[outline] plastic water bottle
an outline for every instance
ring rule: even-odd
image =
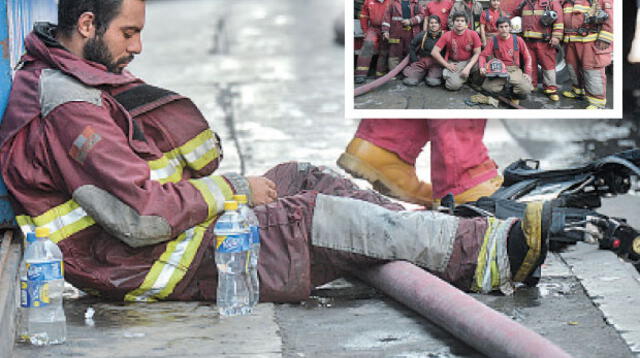
[[[217,220],[214,230],[216,237],[215,259],[218,272],[217,303],[219,313],[223,316],[232,316],[252,313],[250,302],[250,289],[247,277],[249,262],[249,232],[247,224],[238,211],[238,203],[234,201],[226,201],[224,205],[225,213]]]
[[[247,199],[246,195],[234,195],[234,200],[238,201],[239,205],[239,211],[248,224],[250,232],[250,242],[251,244],[249,252],[250,258],[249,270],[248,274],[250,281],[250,305],[253,307],[258,303],[259,299],[258,261],[260,248],[260,244],[259,223],[256,215],[247,204]]]
[[[19,275],[20,279],[20,307],[18,313],[17,336],[18,342],[29,342],[28,329],[29,312],[28,301],[28,290],[27,267],[24,258],[20,265]],[[36,237],[34,232],[27,233],[25,248],[25,252],[32,243],[36,241]]]
[[[48,239],[50,229],[39,226],[36,230],[36,241],[29,245],[24,256],[27,273],[27,284],[26,307],[29,311],[27,329],[27,335],[31,344],[38,345],[59,344],[64,342],[66,338],[66,320],[62,304],[64,286],[62,254],[58,246]]]

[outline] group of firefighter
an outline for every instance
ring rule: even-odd
[[[400,65],[403,58],[408,55],[411,61],[402,71],[403,83],[409,86],[418,85],[423,79],[428,86],[442,86],[453,91],[458,90],[468,81],[493,94],[503,95],[516,105],[538,87],[538,64],[541,68],[542,92],[552,101],[560,101],[560,96],[556,76],[557,54],[563,47],[572,86],[561,93],[566,98],[588,101],[587,109],[605,108],[607,80],[605,69],[611,62],[613,47],[613,0],[523,0],[509,15],[501,9],[501,0],[491,0],[488,8],[484,9],[478,0],[431,0],[424,6],[417,0],[365,0],[359,16],[360,23],[365,36],[355,69],[355,84],[365,83],[374,54],[378,54],[374,76],[380,77]]]

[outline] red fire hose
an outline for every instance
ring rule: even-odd
[[[368,92],[381,86],[390,80],[402,71],[409,63],[409,56],[406,56],[395,68],[385,75],[369,83],[359,87],[355,88],[354,93],[354,97],[362,95]]]
[[[412,264],[402,261],[396,261],[357,273],[360,278],[412,309],[479,351],[490,357],[544,358],[571,357],[569,354],[545,338],[467,295],[431,274]]]

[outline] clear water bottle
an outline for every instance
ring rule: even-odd
[[[64,271],[62,254],[58,246],[48,239],[50,229],[39,226],[36,230],[36,241],[29,245],[24,256],[27,273],[27,286],[26,305],[29,310],[27,328],[27,333],[30,343],[34,345],[60,344],[66,340],[66,320],[62,304],[63,300],[64,280],[63,275]]]
[[[247,224],[238,211],[238,203],[234,201],[226,201],[224,205],[225,213],[217,220],[214,230],[216,236],[215,259],[218,272],[217,303],[219,313],[223,316],[234,316],[252,313],[250,303],[250,288],[248,284],[247,275],[249,263],[249,232]]]
[[[248,277],[250,281],[250,305],[253,307],[258,303],[259,299],[258,261],[260,248],[260,243],[259,224],[257,216],[255,214],[247,204],[247,199],[246,195],[234,195],[234,200],[238,201],[239,205],[239,211],[248,224],[250,232],[250,248],[249,252],[250,258]]]
[[[28,329],[29,310],[28,301],[28,290],[27,267],[24,258],[20,265],[19,275],[20,279],[20,307],[18,313],[17,336],[18,342],[29,342]],[[25,248],[25,252],[32,243],[36,241],[36,236],[34,232],[27,233]]]

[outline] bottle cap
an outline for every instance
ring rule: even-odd
[[[50,232],[49,228],[45,227],[37,227],[35,233],[36,236],[39,237],[45,237],[45,238],[49,236]]]
[[[233,195],[233,199],[239,203],[240,204],[247,204],[247,196],[243,194],[236,194],[238,195]]]
[[[36,234],[34,232],[31,232],[27,233],[26,241],[29,243],[35,242],[36,240]]]
[[[236,201],[225,201],[224,204],[224,210],[227,211],[234,211],[238,209],[238,202]]]

